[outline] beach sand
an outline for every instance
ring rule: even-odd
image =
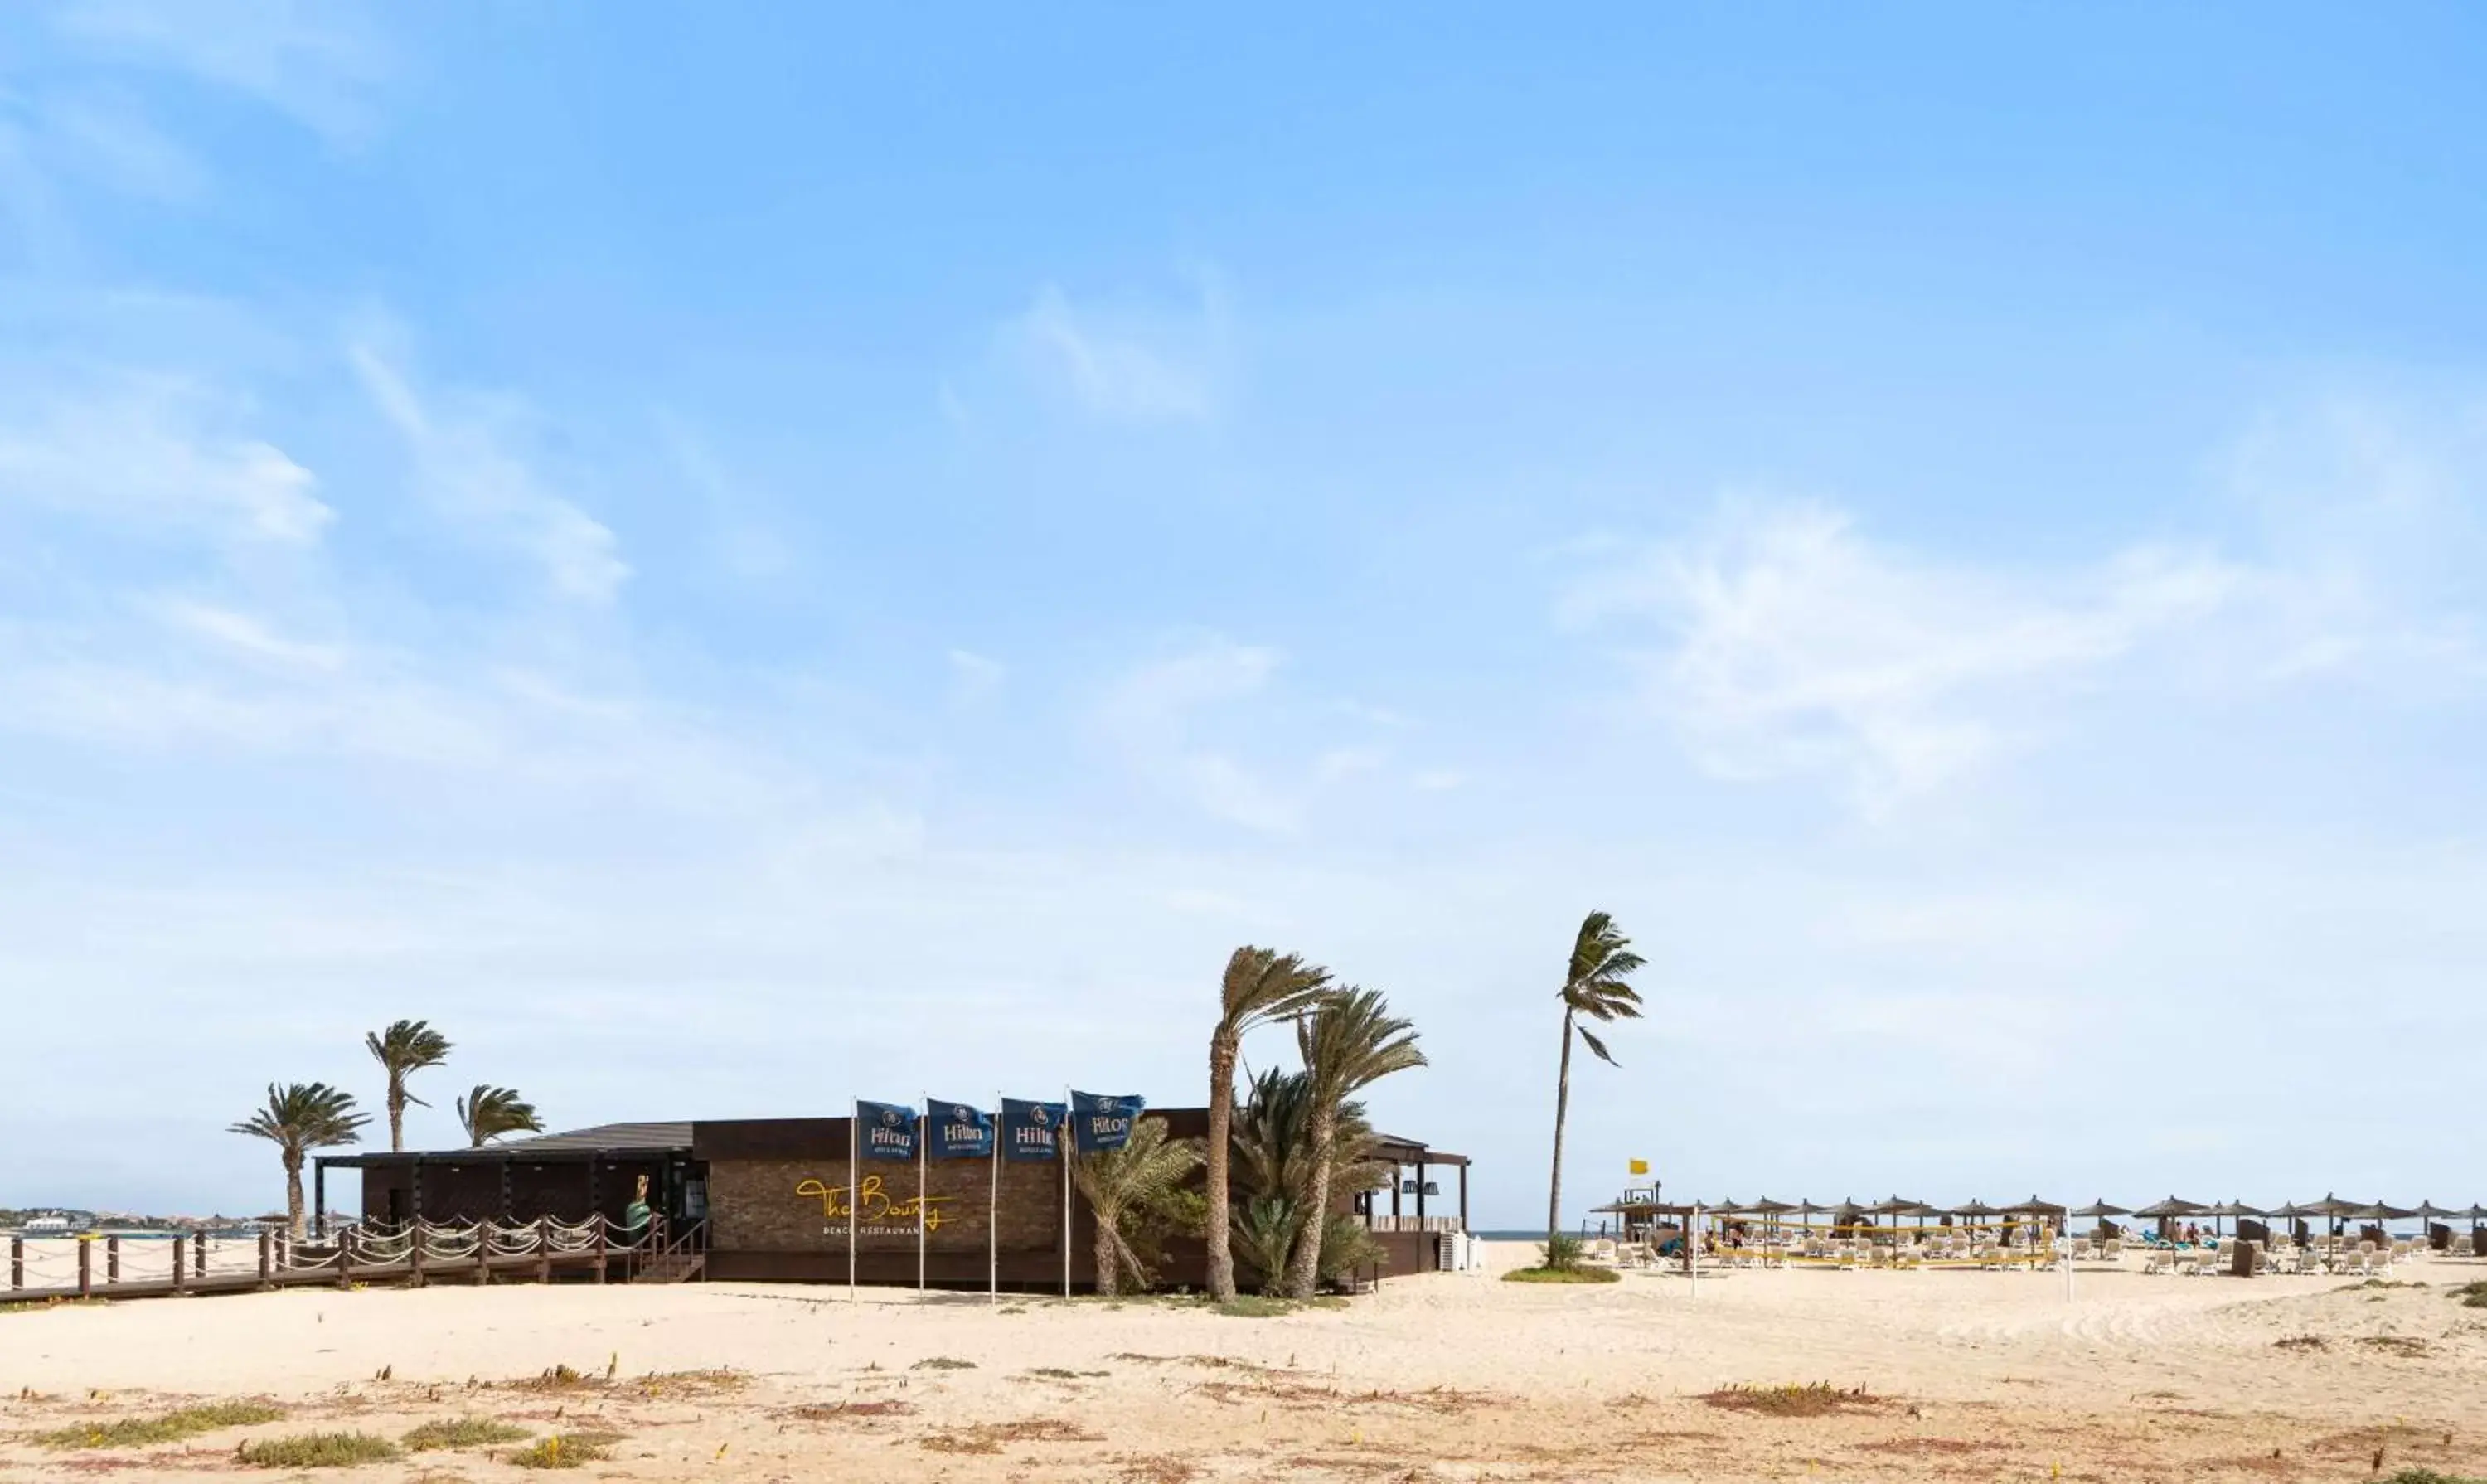
[[[1506,1285],[1488,1273],[1400,1277],[1355,1302],[1268,1318],[1228,1317],[1193,1304],[953,1296],[782,1286],[466,1286],[147,1301],[0,1314],[0,1481],[102,1471],[129,1479],[249,1470],[234,1455],[243,1440],[346,1428],[395,1438],[420,1421],[471,1416],[504,1418],[538,1435],[615,1435],[585,1477],[753,1481],[899,1475],[958,1480],[1498,1480],[1786,1478],[2364,1479],[2409,1467],[2487,1475],[2487,1312],[2452,1301],[2450,1286],[2487,1277],[2487,1265],[2435,1260],[2401,1267],[2388,1288],[2322,1278],[2170,1277],[2083,1271],[2069,1303],[2060,1274],[1739,1271],[1701,1281],[1637,1273],[1604,1288]],[[287,1419],[141,1448],[47,1449],[33,1435],[234,1396],[269,1398]],[[515,1477],[504,1447],[418,1454],[354,1470],[370,1480]],[[1790,1404],[1811,1415],[1753,1409],[1721,1388],[1816,1384],[1844,1394]],[[1488,1249],[1495,1269],[1528,1259],[1516,1243]]]

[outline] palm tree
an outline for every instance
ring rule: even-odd
[[[1315,1161],[1303,1202],[1303,1226],[1288,1268],[1286,1291],[1292,1299],[1311,1299],[1321,1274],[1321,1254],[1334,1177],[1338,1168],[1337,1134],[1341,1119],[1353,1095],[1390,1074],[1427,1064],[1411,1021],[1390,1015],[1385,998],[1377,991],[1350,988],[1324,996],[1310,1014],[1298,1022],[1299,1049],[1312,1092],[1305,1138]]]
[[[306,1232],[301,1168],[307,1150],[359,1142],[359,1131],[369,1119],[354,1110],[353,1096],[322,1082],[306,1083],[269,1084],[266,1106],[230,1127],[230,1132],[265,1138],[279,1145],[287,1181],[287,1212],[293,1240],[302,1241]]]
[[[1295,955],[1245,945],[1231,954],[1221,981],[1221,1013],[1211,1039],[1208,1128],[1206,1137],[1206,1239],[1209,1291],[1214,1302],[1231,1302],[1236,1293],[1230,1228],[1230,1141],[1234,1106],[1234,1082],[1244,1036],[1252,1029],[1281,1021],[1299,1020],[1329,987],[1328,971]]]
[[[411,1073],[443,1064],[452,1045],[426,1022],[401,1020],[380,1032],[366,1034],[367,1049],[385,1070],[387,1080],[385,1102],[392,1152],[403,1151],[403,1117],[406,1105],[430,1106],[408,1094],[405,1083]]]
[[[455,1100],[457,1113],[473,1148],[481,1148],[494,1138],[515,1133],[541,1133],[545,1128],[535,1108],[513,1088],[477,1084],[469,1094]]]
[[[1196,1140],[1169,1140],[1163,1117],[1137,1119],[1126,1143],[1117,1149],[1076,1155],[1073,1166],[1074,1179],[1090,1205],[1095,1220],[1095,1263],[1098,1295],[1110,1297],[1119,1291],[1121,1275],[1128,1273],[1141,1289],[1155,1277],[1143,1249],[1149,1243],[1145,1228],[1164,1222],[1190,1173],[1201,1165],[1204,1157]]]
[[[1234,1246],[1244,1260],[1261,1275],[1265,1293],[1281,1292],[1309,1212],[1309,1193],[1318,1161],[1310,1141],[1311,1078],[1304,1072],[1271,1069],[1253,1079],[1252,1094],[1238,1114],[1232,1144],[1241,1197],[1234,1204]],[[1330,1143],[1334,1170],[1333,1189],[1369,1190],[1395,1173],[1394,1165],[1372,1158],[1376,1139],[1360,1103],[1349,1102],[1340,1108]],[[1325,1277],[1355,1254],[1334,1252],[1335,1242],[1326,1223],[1320,1270]]]
[[[1645,965],[1643,959],[1630,950],[1630,940],[1618,932],[1607,911],[1592,911],[1583,919],[1571,953],[1565,981],[1558,992],[1564,1010],[1548,1228],[1549,1254],[1553,1254],[1560,1225],[1559,1204],[1572,1048],[1575,1036],[1609,1066],[1617,1064],[1602,1041],[1579,1022],[1588,1018],[1604,1023],[1640,1017],[1641,996],[1625,981]]]

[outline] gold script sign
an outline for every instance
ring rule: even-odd
[[[900,1221],[914,1223],[921,1213],[921,1226],[926,1233],[937,1232],[945,1222],[939,1206],[955,1197],[926,1195],[895,1199],[885,1190],[881,1175],[867,1175],[861,1183],[859,1210],[850,1206],[848,1186],[828,1186],[816,1179],[805,1179],[793,1192],[799,1197],[816,1197],[822,1201],[824,1219],[847,1218],[852,1209],[856,1222],[866,1226]]]

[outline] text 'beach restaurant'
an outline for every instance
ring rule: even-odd
[[[652,1219],[668,1241],[699,1251],[701,1275],[723,1280],[909,1283],[956,1288],[1094,1289],[1095,1218],[1069,1177],[1064,1148],[1112,1149],[1125,1137],[1142,1101],[1075,1095],[1078,1106],[1005,1100],[999,1111],[936,1101],[924,1108],[859,1102],[855,1116],[614,1124],[468,1149],[316,1156],[313,1211],[325,1211],[329,1170],[359,1170],[363,1222],[392,1229],[417,1219],[436,1223],[612,1220]],[[1383,1256],[1359,1280],[1468,1266],[1468,1158],[1404,1138],[1380,1136],[1371,1159],[1391,1174],[1369,1190],[1337,1191],[1332,1208],[1367,1228]],[[1206,1246],[1196,1235],[1165,1239],[1157,1279],[1163,1288],[1206,1287]],[[1205,1139],[1207,1108],[1147,1109],[1173,1139]]]

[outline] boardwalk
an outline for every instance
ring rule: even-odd
[[[351,1226],[321,1244],[295,1244],[286,1237],[264,1233],[252,1244],[226,1242],[211,1251],[204,1234],[166,1241],[97,1236],[56,1240],[11,1238],[7,1288],[0,1291],[0,1303],[132,1299],[261,1291],[282,1287],[550,1280],[560,1273],[595,1281],[671,1282],[697,1276],[702,1266],[695,1228],[670,1240],[662,1227],[630,1233],[598,1218],[576,1226],[546,1220],[524,1224],[482,1223],[459,1226],[420,1223],[411,1230],[381,1234]]]

